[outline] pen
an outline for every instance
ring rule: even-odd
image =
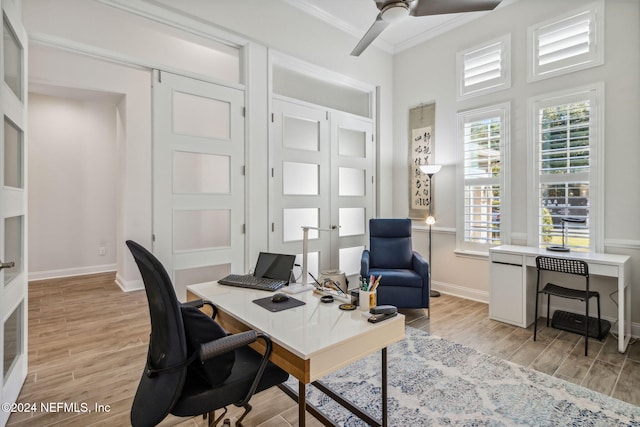
[[[379,284],[382,276],[380,275],[375,281],[373,285],[370,290],[371,292],[375,291]]]

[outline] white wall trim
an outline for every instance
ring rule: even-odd
[[[488,291],[482,291],[462,286],[449,283],[436,281],[431,281],[432,289],[445,294],[488,304],[489,300],[489,295]]]
[[[456,233],[456,229],[452,227],[443,227],[433,226],[432,229],[432,233],[447,234],[455,235]],[[416,224],[412,225],[412,229],[417,232],[419,232],[428,233],[429,229],[426,225],[414,225]]]
[[[118,269],[116,264],[106,264],[102,265],[92,266],[63,269],[34,272],[29,272],[28,277],[28,281],[33,281],[58,278],[74,276],[78,276],[109,272],[114,272]]]
[[[637,250],[640,249],[640,240],[613,239],[605,239],[604,246],[607,247],[611,247],[627,249],[633,249]]]
[[[84,56],[124,66],[138,69],[149,70],[156,69],[212,83],[223,86],[241,90],[245,90],[245,85],[234,83],[213,78],[209,76],[190,72],[179,68],[171,67],[151,61],[144,60],[139,57],[123,54],[107,49],[44,33],[33,32],[29,34],[29,41],[38,44],[59,49]],[[48,82],[40,82],[45,84]]]
[[[132,280],[125,280],[118,274],[116,274],[115,283],[125,292],[127,292],[144,289],[144,285],[142,279]]]

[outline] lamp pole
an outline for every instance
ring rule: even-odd
[[[432,214],[432,181],[433,175],[441,169],[441,165],[424,165],[420,167],[421,171],[426,174],[429,178],[429,201],[428,216],[426,219],[426,223],[429,227],[429,242],[428,247],[429,277],[431,282],[432,278],[431,271],[431,263],[432,257],[431,258],[432,249],[432,225],[436,223],[435,218]],[[440,297],[440,292],[433,290],[430,285],[430,297]]]

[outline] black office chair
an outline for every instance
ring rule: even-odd
[[[588,352],[588,338],[590,334],[590,328],[597,328],[598,332],[596,338],[601,339],[607,334],[611,324],[607,321],[602,321],[600,313],[600,297],[598,292],[589,290],[589,277],[588,264],[580,260],[540,256],[536,257],[537,276],[534,333],[534,341],[536,340],[537,330],[538,304],[538,295],[547,294],[547,327],[549,326],[550,308],[550,295],[583,301],[585,305],[585,316],[556,310],[551,326],[577,333],[583,332],[585,340],[585,357]],[[540,291],[541,271],[551,271],[582,276],[585,278],[585,287],[581,289],[573,289],[551,283],[547,283]],[[597,326],[594,318],[589,318],[589,301],[593,296],[597,300]]]
[[[157,258],[139,244],[129,240],[127,244],[140,270],[148,299],[151,322],[151,332],[147,360],[133,403],[131,413],[132,426],[154,426],[161,422],[169,413],[182,417],[202,415],[209,418],[209,425],[214,426],[227,414],[226,406],[233,404],[246,410],[236,422],[238,426],[251,409],[249,401],[253,394],[288,380],[288,374],[268,360],[271,352],[271,339],[265,334],[254,330],[228,336],[213,319],[194,307],[210,304],[214,309],[213,318],[217,311],[213,303],[200,301],[182,304],[177,300],[173,286],[166,271]],[[264,355],[260,355],[247,345],[259,339],[265,342],[266,350]],[[214,412],[219,409],[225,409],[216,420]],[[213,340],[202,340],[207,336],[222,336]]]

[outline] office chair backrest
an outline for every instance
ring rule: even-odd
[[[170,279],[165,269],[157,258],[143,247],[135,242],[128,240],[126,242],[140,270],[148,300],[151,323],[151,332],[146,367],[138,387],[131,410],[131,421],[134,426],[156,425],[168,415],[180,394],[186,377],[187,366],[183,364],[187,358],[186,341],[180,306]]]
[[[407,218],[403,219],[370,219],[370,267],[375,268],[404,269],[412,269],[412,257],[411,220]]]

